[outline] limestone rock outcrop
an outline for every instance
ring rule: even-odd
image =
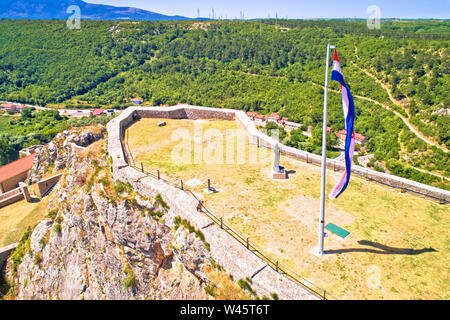
[[[7,277],[14,282],[18,299],[209,299],[204,288],[209,284],[205,270],[210,267],[210,254],[203,241],[183,227],[174,228],[174,217],[169,214],[170,209],[158,203],[157,199],[149,199],[130,190],[119,189],[111,178],[106,154],[97,154],[103,150],[97,146],[95,150],[74,150],[70,144],[82,146],[99,139],[103,133],[75,136],[65,131],[38,156],[45,161],[67,166],[68,172],[53,191],[49,198],[48,217],[37,225],[19,250],[25,253],[14,268],[10,258]],[[115,197],[110,196],[112,191],[117,193]],[[35,171],[39,173],[40,165]]]
[[[92,126],[85,128],[73,128],[60,133],[49,143],[37,153],[33,166],[29,173],[28,179],[28,183],[31,184],[37,183],[50,170],[57,172],[71,165],[71,161],[74,157],[75,152],[88,146],[104,137],[105,128],[102,126]]]

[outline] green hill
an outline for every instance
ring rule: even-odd
[[[130,98],[141,96],[146,104],[159,105],[180,103],[258,111],[264,113],[278,111],[283,115],[306,126],[320,127],[322,117],[324,65],[327,42],[336,45],[339,51],[344,75],[356,98],[356,131],[368,137],[367,152],[375,154],[375,160],[397,175],[449,189],[449,181],[417,171],[416,167],[448,178],[450,171],[449,155],[444,150],[450,146],[450,125],[448,92],[449,82],[449,53],[450,21],[383,21],[381,30],[368,30],[364,21],[325,20],[313,21],[294,20],[174,22],[137,22],[83,21],[82,30],[69,30],[63,21],[30,21],[0,20],[0,99],[59,107],[106,107],[119,108],[127,105]],[[341,98],[339,92],[331,92],[329,106],[329,126],[336,130],[343,129]],[[428,144],[410,130],[407,126],[393,111],[401,115],[435,146]],[[336,84],[332,84],[331,89],[340,90]]]

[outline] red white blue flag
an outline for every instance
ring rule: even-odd
[[[330,199],[336,199],[345,191],[349,183],[351,174],[351,169],[353,158],[355,143],[355,133],[354,129],[355,109],[352,95],[344,80],[341,70],[337,52],[335,51],[331,81],[336,81],[341,84],[342,96],[343,110],[345,122],[346,135],[345,148],[345,155],[346,169],[339,181],[333,189],[329,196]]]

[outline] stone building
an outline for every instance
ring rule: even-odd
[[[0,194],[7,192],[16,188],[19,186],[19,183],[25,181],[28,175],[29,170],[32,168],[35,154],[30,155],[0,167]]]

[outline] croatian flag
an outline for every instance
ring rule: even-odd
[[[344,80],[341,70],[337,52],[335,51],[332,74],[332,80],[339,82],[341,84],[342,96],[343,110],[345,122],[345,127],[347,134],[345,144],[345,154],[346,170],[328,197],[331,199],[336,199],[345,191],[349,183],[350,179],[355,143],[354,121],[355,119],[355,109],[352,95]]]

